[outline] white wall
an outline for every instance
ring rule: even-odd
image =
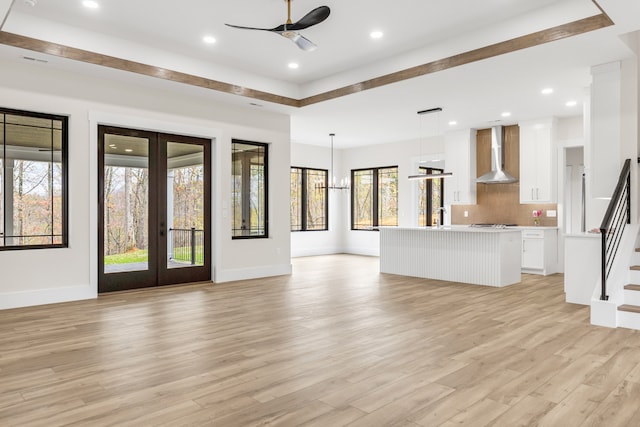
[[[223,281],[290,273],[289,191],[280,190],[289,187],[290,141],[288,116],[223,104],[205,96],[184,96],[180,90],[167,92],[136,85],[73,74],[50,67],[10,62],[0,62],[0,105],[5,108],[69,115],[69,248],[13,251],[0,251],[0,308],[5,308],[96,297],[97,291],[97,152],[95,124],[99,122],[207,137],[214,140],[214,187],[213,228],[214,280]],[[231,153],[231,138],[236,138],[269,143],[269,205],[270,235],[269,239],[231,240],[231,219],[227,216],[223,218],[224,202],[230,201]]]
[[[291,232],[291,253],[293,257],[339,253],[343,252],[342,240],[344,224],[348,219],[345,207],[350,196],[349,190],[329,190],[329,196],[328,231]],[[305,167],[330,170],[331,165],[331,151],[329,147],[324,147],[300,144],[291,144],[291,167]],[[334,164],[336,179],[338,180],[349,175],[337,174],[342,171],[341,164],[342,150],[334,150]]]

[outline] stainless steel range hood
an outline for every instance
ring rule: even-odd
[[[503,147],[503,131],[502,126],[498,126],[491,128],[491,171],[475,179],[477,183],[491,184],[502,183],[513,183],[518,180],[507,172],[503,170],[504,162]]]

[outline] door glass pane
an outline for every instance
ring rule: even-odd
[[[204,237],[204,146],[173,142],[167,142],[167,222],[168,230],[167,253],[167,268],[177,268],[204,265],[205,246]]]
[[[149,162],[149,140],[144,138],[106,134],[104,138],[104,161],[105,165],[104,176],[104,273],[148,270],[148,243],[149,239],[148,220]]]

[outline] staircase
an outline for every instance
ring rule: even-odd
[[[617,307],[618,326],[633,329],[640,330],[640,248],[636,248],[632,260],[632,265],[629,269],[629,282],[633,283],[624,286],[623,297],[624,303]]]

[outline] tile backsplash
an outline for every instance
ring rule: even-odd
[[[541,226],[557,226],[557,217],[547,217],[547,210],[553,210],[557,212],[557,204],[520,204],[519,197],[519,184],[477,184],[477,205],[455,205],[451,207],[451,224],[473,224],[477,223],[516,224],[522,226],[534,226],[534,218],[531,211],[541,210],[543,215],[539,218]],[[463,215],[466,210],[469,216]]]

